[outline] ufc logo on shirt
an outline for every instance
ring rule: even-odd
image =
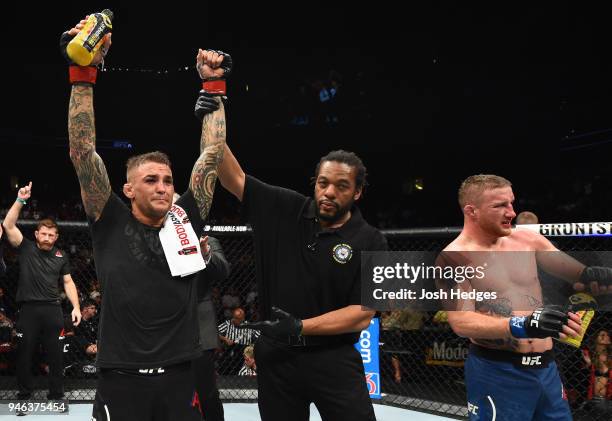
[[[522,357],[522,365],[527,366],[533,366],[542,365],[541,356],[532,356],[534,357],[529,356],[526,356]]]
[[[532,314],[532,318],[530,322],[530,326],[535,326],[536,328],[539,327],[539,320],[541,315],[541,311],[539,309]]]

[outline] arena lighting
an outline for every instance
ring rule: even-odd
[[[420,191],[424,189],[424,179],[422,178],[416,178],[414,182],[414,187],[415,189]]]

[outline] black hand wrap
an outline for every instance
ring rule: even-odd
[[[272,307],[272,319],[258,322],[245,322],[238,326],[238,328],[246,328],[260,330],[264,335],[276,337],[286,335],[289,336],[300,336],[303,328],[302,320],[296,318],[290,314],[276,307]]]
[[[548,337],[559,338],[559,333],[561,333],[564,325],[568,323],[569,316],[564,312],[560,306],[546,306],[536,309],[530,316],[515,316],[510,319],[510,328],[512,336],[519,338],[546,338]]]
[[[594,282],[601,286],[608,286],[612,285],[612,268],[605,267],[599,266],[589,266],[584,269],[579,278],[580,282],[587,284]]]
[[[194,112],[196,117],[201,121],[202,121],[205,115],[213,112],[219,109],[219,104],[217,100],[215,95],[209,93],[204,90],[201,90],[197,99]]]
[[[218,50],[209,50],[207,51],[212,51],[224,57],[220,65],[220,68],[224,70],[224,72],[222,78],[227,78],[230,74],[232,70],[233,64],[233,63],[232,59],[230,55],[222,51]]]
[[[67,32],[65,32],[61,34],[59,43],[60,51],[62,55],[70,65],[74,65],[74,64],[69,57],[67,53],[67,46],[70,41],[75,37]]]

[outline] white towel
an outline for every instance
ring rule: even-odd
[[[174,203],[165,220],[164,225],[160,231],[159,236],[172,276],[186,276],[202,270],[206,267],[204,260],[201,253],[199,238],[196,234],[184,209]]]

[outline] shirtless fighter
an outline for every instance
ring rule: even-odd
[[[544,306],[540,284],[537,273],[538,267],[555,276],[574,284],[574,289],[583,289],[588,286],[593,293],[605,293],[612,277],[612,270],[604,267],[586,267],[568,255],[557,250],[546,238],[535,232],[524,230],[512,230],[511,222],[516,215],[513,209],[514,195],[509,181],[496,175],[476,175],[466,178],[459,190],[459,202],[464,215],[464,226],[459,236],[444,249],[437,262],[443,265],[485,266],[485,278],[459,283],[451,281],[452,287],[464,291],[495,291],[498,299],[479,301],[471,299],[446,301],[449,323],[455,333],[471,339],[470,352],[465,367],[465,376],[470,420],[572,420],[571,414],[551,349],[553,345],[552,338],[562,339],[582,333],[579,315],[554,306]]]

